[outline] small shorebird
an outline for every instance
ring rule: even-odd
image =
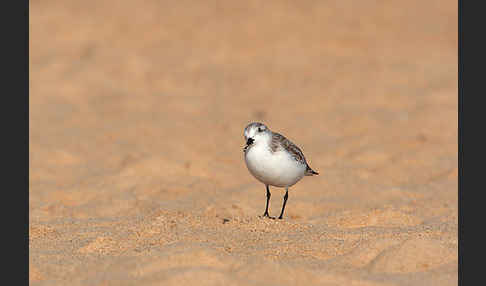
[[[248,124],[244,130],[244,136],[246,141],[246,145],[243,150],[246,164],[248,169],[252,175],[266,186],[266,208],[263,217],[275,218],[269,216],[268,209],[271,194],[268,186],[282,187],[286,189],[279,219],[282,219],[288,196],[288,188],[292,186],[305,176],[319,175],[307,163],[303,153],[298,147],[282,135],[271,131],[266,125],[256,122]]]

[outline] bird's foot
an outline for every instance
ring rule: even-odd
[[[265,218],[266,217],[270,219],[277,219],[274,217],[269,216],[269,214],[268,213],[264,213],[261,217],[260,215],[260,218]]]

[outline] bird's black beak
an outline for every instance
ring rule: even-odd
[[[252,143],[253,145],[254,139],[250,138],[248,138],[246,144],[246,145],[243,149],[244,152],[246,152],[248,148]]]

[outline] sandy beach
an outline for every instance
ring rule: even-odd
[[[458,285],[458,197],[457,2],[447,1],[153,1],[80,1],[31,1],[30,5],[29,104],[29,276],[30,285],[324,285],[406,286]],[[252,121],[260,121],[299,145],[318,176],[304,178],[290,189],[284,220],[261,219],[265,206],[265,187],[248,173],[243,157],[243,128]],[[285,189],[271,188],[270,215],[279,215]]]

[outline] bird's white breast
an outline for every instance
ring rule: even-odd
[[[278,187],[290,187],[299,181],[305,174],[306,166],[292,158],[292,157],[289,153],[282,149],[272,152],[266,144],[260,144],[253,146],[245,153],[245,161],[250,173],[262,183]]]

